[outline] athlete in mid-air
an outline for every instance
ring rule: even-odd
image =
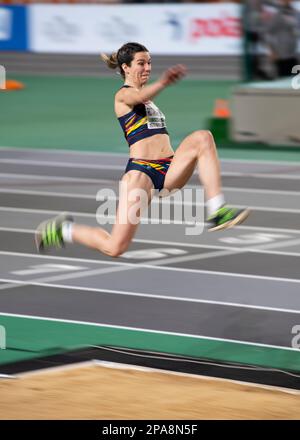
[[[143,45],[136,43],[127,43],[111,56],[101,55],[108,67],[119,70],[124,80],[124,84],[115,94],[115,112],[129,146],[129,160],[121,182],[126,185],[126,191],[120,193],[115,223],[110,234],[104,228],[81,225],[73,222],[73,218],[68,215],[61,215],[40,224],[37,229],[35,237],[38,250],[42,251],[55,247],[62,247],[67,243],[78,243],[97,250],[112,257],[118,257],[126,251],[131,242],[138,227],[141,211],[137,211],[138,221],[132,222],[129,214],[136,204],[136,199],[130,195],[137,189],[143,190],[147,199],[146,204],[150,203],[155,189],[164,195],[185,187],[196,166],[205,192],[207,215],[209,230],[214,231],[231,227],[244,221],[249,213],[248,209],[239,210],[226,206],[221,187],[220,168],[215,143],[211,132],[204,130],[194,131],[184,139],[175,152],[172,148],[165,121],[165,116],[151,100],[170,85],[176,83],[186,75],[185,66],[177,65],[166,70],[158,80],[147,86],[151,71],[151,59],[149,51]]]

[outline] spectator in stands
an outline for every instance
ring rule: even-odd
[[[269,17],[264,8],[265,4],[262,0],[245,0],[244,21],[245,45],[245,50],[247,61],[247,72],[249,80],[256,79],[270,79],[270,75],[263,67],[263,55],[262,50],[265,44],[264,37],[267,22]]]
[[[298,45],[300,34],[300,24],[299,13],[293,6],[291,0],[281,0],[278,10],[271,18],[268,23],[266,30],[265,39],[268,45],[270,52],[270,57],[277,69],[277,73],[278,77],[290,76],[292,73],[292,67],[298,64]]]

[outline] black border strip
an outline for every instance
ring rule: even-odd
[[[0,374],[12,376],[22,373],[30,372],[50,368],[70,365],[87,361],[94,360],[117,363],[170,371],[238,381],[287,388],[296,390],[300,390],[300,377],[299,372],[291,370],[282,370],[259,366],[236,363],[231,363],[202,358],[185,357],[170,354],[137,350],[131,350],[126,348],[106,346],[89,346],[83,348],[58,354],[50,355],[29,360],[0,365]]]

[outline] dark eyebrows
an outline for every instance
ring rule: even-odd
[[[151,62],[151,59],[147,60],[143,59],[138,59],[135,61],[140,62],[140,61],[147,62]]]

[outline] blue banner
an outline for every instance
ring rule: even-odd
[[[27,22],[27,8],[23,6],[8,6],[0,5],[0,50],[10,50],[25,51],[28,49]]]

